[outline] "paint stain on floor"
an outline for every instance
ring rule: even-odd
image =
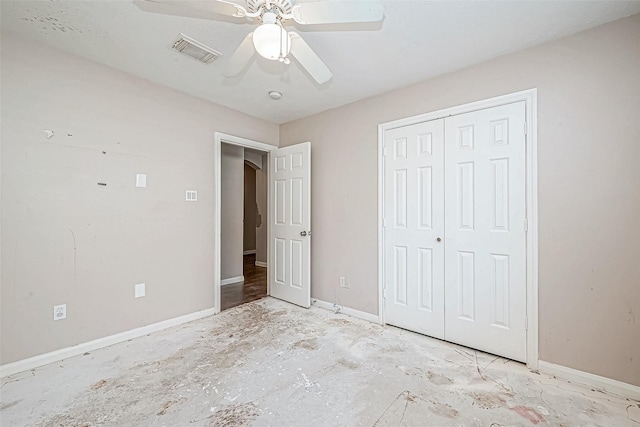
[[[496,393],[474,392],[469,395],[474,399],[473,404],[483,409],[494,409],[504,407],[506,403],[505,397],[500,393]]]
[[[524,406],[517,406],[513,408],[510,408],[521,416],[529,421],[533,424],[536,425],[542,422],[546,422],[544,418],[539,412],[532,408]]]
[[[245,404],[237,404],[226,407],[215,412],[213,416],[211,417],[209,425],[215,427],[241,426],[248,425],[259,415],[254,403],[247,403]]]

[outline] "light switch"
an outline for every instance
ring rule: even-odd
[[[138,187],[145,188],[146,186],[147,177],[146,174],[136,174],[136,187]]]
[[[134,294],[135,298],[145,297],[145,283],[139,283],[141,284],[136,284],[134,288]]]

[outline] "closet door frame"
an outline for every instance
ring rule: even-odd
[[[385,276],[384,255],[385,246],[383,225],[384,215],[384,135],[387,130],[433,120],[503,105],[521,101],[525,101],[526,165],[526,201],[527,229],[526,256],[527,272],[526,277],[527,315],[527,340],[526,365],[530,370],[537,371],[539,359],[538,352],[538,224],[537,191],[537,88],[526,90],[414,116],[384,123],[378,125],[378,288],[379,316],[381,324],[385,324],[384,301],[384,280]]]

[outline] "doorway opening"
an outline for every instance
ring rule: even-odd
[[[216,256],[214,260],[214,304],[216,312],[264,297],[269,294],[267,267],[269,249],[267,244],[269,236],[268,223],[269,202],[268,193],[269,171],[269,152],[277,147],[258,142],[216,132],[214,146],[214,159],[216,186],[216,202],[214,212],[214,221],[216,232],[214,236],[214,248]]]
[[[235,146],[222,143],[221,172],[222,185],[221,198],[221,218],[222,222],[221,237],[221,311],[267,296],[267,165],[266,153],[244,147]],[[242,234],[238,232],[238,221],[242,221]],[[242,246],[240,251],[240,241]]]

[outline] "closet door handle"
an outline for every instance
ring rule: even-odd
[[[437,240],[437,242],[441,242],[442,239],[439,237],[435,240]]]

